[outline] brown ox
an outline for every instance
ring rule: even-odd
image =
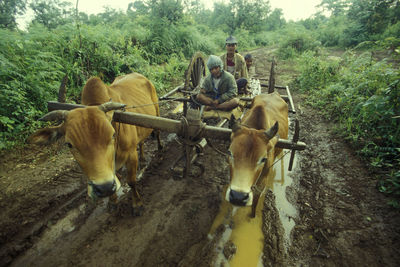
[[[134,215],[139,214],[143,207],[140,197],[135,187],[138,162],[137,144],[142,148],[142,142],[151,134],[152,129],[135,126],[111,121],[114,113],[110,111],[127,106],[139,106],[133,109],[127,109],[129,111],[151,115],[159,116],[158,98],[153,84],[143,76],[137,73],[133,73],[128,75],[117,77],[110,86],[105,85],[99,78],[93,77],[88,80],[82,91],[82,104],[89,106],[84,108],[77,108],[70,111],[52,111],[41,119],[50,120],[64,120],[62,124],[56,127],[50,127],[39,130],[28,139],[31,143],[42,144],[48,144],[63,136],[74,157],[88,178],[88,194],[92,199],[109,196],[112,204],[117,201],[116,192],[121,187],[115,171],[126,165],[128,182],[132,190],[133,201],[132,210]],[[111,99],[116,103],[105,103]]]
[[[255,209],[258,201],[259,195],[254,193],[253,190],[256,183],[262,182],[258,180],[264,179],[275,158],[282,150],[274,147],[280,137],[287,139],[288,133],[288,107],[286,103],[277,92],[270,94],[264,94],[254,97],[250,109],[243,118],[241,124],[235,124],[232,130],[230,150],[231,156],[230,165],[231,177],[231,181],[226,193],[226,200],[235,205],[242,206],[252,206],[252,217],[255,217]]]

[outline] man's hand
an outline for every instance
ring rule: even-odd
[[[218,100],[213,100],[211,105],[210,106],[214,107],[212,108],[216,108],[220,105],[219,104]]]

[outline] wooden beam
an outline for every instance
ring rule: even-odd
[[[296,113],[293,100],[288,86],[286,86],[286,90],[288,95],[289,102],[291,107],[291,112]]]
[[[170,91],[164,95],[159,98],[159,100],[163,100],[169,96],[177,92],[178,91],[182,90],[184,87],[184,85],[182,84],[180,85],[174,89]]]
[[[115,111],[113,117],[114,121],[149,128],[156,129],[179,135],[183,135],[183,127],[181,121],[160,117],[137,113],[120,111]],[[232,130],[227,128],[218,127],[206,125],[204,128],[203,135],[202,137],[207,138],[226,140],[230,140]],[[306,148],[306,144],[302,142],[294,143],[288,140],[284,139],[279,139],[276,147],[287,149],[303,150]],[[71,110],[77,108],[81,108],[85,107],[84,105],[53,102],[48,102],[48,110]]]
[[[240,97],[239,100],[251,102],[249,101],[252,101],[253,98],[251,97]],[[285,100],[287,103],[289,100],[289,99],[288,95],[280,95],[284,101]]]
[[[274,92],[275,88],[275,65],[276,63],[274,57],[272,60],[270,74],[268,86],[268,93],[270,93]]]

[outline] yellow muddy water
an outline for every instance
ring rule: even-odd
[[[219,213],[215,219],[209,233],[209,237],[213,238],[217,229],[221,224],[224,225],[225,230],[217,244],[216,248],[218,256],[214,262],[216,266],[221,266],[222,262],[225,266],[236,267],[240,267],[244,266],[248,267],[259,266],[263,266],[262,261],[264,241],[264,236],[262,230],[262,213],[265,195],[265,190],[261,196],[257,208],[255,218],[250,218],[251,207],[235,207],[226,201],[221,204]],[[276,208],[278,209],[280,219],[285,231],[285,245],[290,244],[290,232],[295,224],[291,218],[296,217],[296,209],[287,201],[285,191],[286,187],[292,183],[292,179],[289,177],[287,169],[289,164],[290,153],[281,158],[283,154],[278,157],[279,159],[267,176],[267,184],[266,188],[273,190],[276,200]],[[228,259],[225,257],[231,253],[224,253],[224,250],[231,241],[236,247],[236,252]]]

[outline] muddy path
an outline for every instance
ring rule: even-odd
[[[156,141],[150,138],[146,143],[146,154],[147,166],[139,183],[139,191],[143,198],[145,209],[141,217],[131,217],[128,211],[129,197],[122,198],[119,212],[108,213],[106,199],[94,205],[86,199],[86,179],[62,142],[48,147],[27,146],[19,150],[4,152],[0,158],[0,266],[228,266],[227,258],[239,257],[240,250],[234,242],[221,243],[225,232],[239,227],[238,222],[225,216],[219,223],[218,219],[224,206],[223,193],[229,178],[229,169],[224,156],[207,145],[187,179],[181,178],[181,167],[171,169],[172,164],[183,150],[173,134],[162,133],[165,149],[157,151]],[[288,184],[279,191],[277,184],[268,189],[259,215],[262,240],[262,253],[259,263],[265,266],[397,266],[400,259],[399,212],[391,209],[386,203],[385,197],[376,190],[376,179],[343,140],[336,137],[332,132],[334,125],[323,120],[317,112],[303,104],[303,96],[292,90],[301,128],[300,139],[308,144],[308,149],[297,154],[296,164],[292,172],[283,171]],[[273,50],[259,49],[252,52],[255,61],[257,78],[268,79]],[[277,84],[286,85],[297,75],[292,63],[277,63]],[[162,107],[162,116],[173,118],[179,116],[171,112],[175,106],[171,103]],[[225,152],[229,143],[213,142],[214,146]],[[292,214],[286,209],[287,205],[293,208]],[[289,229],[285,222],[292,224]]]

